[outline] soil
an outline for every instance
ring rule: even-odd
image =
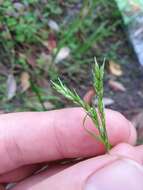
[[[119,62],[123,59],[124,59],[124,63],[122,65],[123,75],[119,77],[116,77],[116,80],[120,82],[125,86],[126,90],[125,92],[113,92],[109,86],[108,83],[108,79],[113,78],[115,77],[111,76],[107,76],[105,88],[105,95],[113,99],[116,102],[109,108],[119,111],[124,114],[127,118],[131,119],[134,114],[139,110],[143,108],[143,67],[139,64],[136,56],[132,49],[128,40],[125,41],[126,35],[122,33],[122,42],[123,42],[118,52],[117,53],[119,57]]]

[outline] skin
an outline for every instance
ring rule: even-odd
[[[111,175],[111,178],[117,176],[119,180],[125,175],[130,179],[131,175],[139,180],[143,177],[142,167],[143,159],[143,146],[134,146],[136,141],[136,132],[132,125],[124,116],[117,112],[110,110],[106,110],[106,122],[108,134],[110,142],[114,147],[108,154],[106,153],[103,145],[91,137],[84,129],[82,124],[85,113],[81,108],[69,108],[65,109],[46,112],[39,112],[16,113],[0,115],[0,155],[1,159],[0,164],[0,181],[1,185],[0,189],[4,189],[5,184],[13,182],[17,182],[17,185],[11,190],[37,190],[41,189],[60,190],[91,190],[94,183],[95,189],[104,190],[104,184],[107,188],[106,181],[100,184],[100,178]],[[61,160],[66,159],[76,158],[79,157],[83,157],[85,161],[66,162],[66,164],[61,164]],[[86,123],[86,127],[97,132],[90,118],[87,118]],[[36,174],[33,174],[46,164],[48,164],[48,168]],[[130,173],[124,172],[118,172],[118,166],[120,166]],[[113,184],[107,184],[110,186],[110,190],[115,189],[113,182],[110,182]],[[130,184],[129,185],[128,179],[125,185],[128,190]],[[116,190],[121,189],[120,182],[117,186]],[[138,182],[137,190],[141,190],[139,185],[143,185]],[[131,174],[132,170],[135,175]],[[117,175],[114,174],[116,170]]]

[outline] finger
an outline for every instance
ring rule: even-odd
[[[16,169],[4,174],[0,175],[0,183],[10,183],[17,182],[24,179],[25,178],[31,176],[33,174],[42,167],[42,164],[32,164],[34,165],[30,165],[19,167],[21,168]]]
[[[141,159],[142,157],[141,161],[143,165],[143,145],[141,145],[136,147],[136,153],[137,151],[139,156],[140,154]]]
[[[0,185],[0,190],[5,190],[4,186],[2,185]]]
[[[110,154],[114,155],[118,155],[120,158],[125,157],[130,158],[128,159],[132,159],[136,161],[142,165],[143,163],[143,145],[138,146],[134,147],[133,147],[128,144],[122,143],[113,148],[110,152]]]
[[[23,167],[16,169],[15,170],[8,173],[4,174],[1,176],[0,177],[0,183],[5,184],[11,183],[15,183],[25,179],[25,178],[29,177],[33,175],[36,175],[40,173],[42,175],[39,175],[40,179],[41,177],[43,178],[51,176],[61,171],[66,168],[72,166],[70,165],[74,165],[69,163],[67,164],[54,164],[51,166],[47,166],[41,167],[39,168],[38,166],[34,166],[30,165],[32,166]],[[44,171],[47,170],[48,170],[48,173]]]
[[[52,175],[53,171],[55,173],[60,170],[62,169],[60,168],[64,169],[69,166],[74,164],[82,160],[80,159],[69,160],[65,160],[54,162],[48,163],[48,166],[47,163],[35,164],[24,166],[21,167],[6,173],[0,175],[0,183],[14,183],[22,180],[36,173],[38,173],[47,169],[48,168],[49,175]]]
[[[42,167],[41,163],[40,165],[36,165],[24,166],[20,168],[10,172],[2,175],[1,177],[0,175],[0,183],[8,183],[17,182],[25,178],[30,176]],[[137,161],[141,164],[143,163],[143,145],[142,145],[135,147],[131,147],[130,145],[121,143],[123,144],[120,144],[115,147],[115,148],[110,151],[110,154],[115,155],[117,155],[122,157],[126,157],[129,155],[130,160],[131,158]],[[54,166],[50,167],[48,167],[48,172],[42,172],[42,174],[38,176],[38,181],[53,175],[66,168],[72,165],[70,164],[63,164],[65,165],[54,164]]]
[[[43,170],[45,171],[40,171],[40,175],[38,171],[38,174],[36,174],[36,179],[35,177],[31,177],[34,183],[38,182],[39,181],[43,180],[56,174],[59,172],[60,172],[67,168],[71,166],[71,164],[60,165],[56,164],[54,166],[53,164],[50,168],[49,166],[48,169]],[[14,182],[9,181],[7,184],[9,185],[5,186],[9,189],[10,188],[8,188],[10,184],[10,187],[16,186],[12,183]],[[34,174],[33,176],[35,176]]]
[[[47,112],[23,113],[19,113],[3,115],[0,116],[0,122],[2,127],[0,127],[0,155],[1,159],[0,166],[0,174],[10,171],[24,165],[40,162],[42,162],[66,158],[83,157],[97,155],[103,153],[105,150],[103,145],[94,139],[84,130],[83,125],[83,118],[85,117],[85,113],[82,109],[78,108],[73,108]],[[136,133],[134,129],[130,123],[123,116],[117,112],[109,110],[106,110],[106,118],[107,128],[109,136],[110,141],[112,145],[116,145],[120,142],[125,142],[134,143],[136,138]],[[94,128],[92,121],[88,118],[86,122],[86,127],[95,129]]]
[[[71,164],[59,165],[55,164],[57,165],[51,166],[53,167],[48,167],[46,170],[41,172],[36,175],[32,175],[34,176],[30,177],[30,180],[34,181],[31,183],[38,183],[39,181],[43,181],[44,179],[48,179],[47,178],[52,176],[64,170],[65,169],[66,169],[71,166]]]
[[[48,178],[43,179],[38,176],[35,176],[27,180],[26,180],[19,184],[11,190],[30,190],[28,189],[37,190],[41,189],[44,190],[48,189],[53,190],[65,190],[63,189],[74,190],[76,189],[81,190],[108,190],[106,189],[115,190],[127,189],[134,190],[142,190],[143,186],[143,167],[140,163],[143,158],[143,154],[138,154],[134,148],[134,147],[124,144],[117,148],[119,149],[113,150],[115,155],[108,154],[87,160],[77,164],[62,171]],[[122,153],[123,149],[127,150],[127,153],[123,155]],[[120,157],[120,147],[121,149],[121,153],[122,157]],[[138,161],[136,161],[136,157],[138,157]],[[143,146],[139,148],[143,149]]]

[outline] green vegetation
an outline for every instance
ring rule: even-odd
[[[117,43],[110,44],[107,39],[113,38],[115,33],[122,24],[119,13],[114,2],[115,1],[95,0],[85,0],[81,3],[77,1],[71,0],[65,2],[61,1],[33,0],[22,0],[18,3],[8,0],[0,1],[0,79],[1,83],[0,94],[0,109],[7,111],[36,110],[40,111],[60,107],[64,105],[64,101],[58,101],[59,97],[55,95],[49,84],[50,79],[55,80],[60,74],[68,80],[73,78],[79,74],[79,81],[83,74],[81,70],[82,67],[85,72],[89,67],[94,55],[98,57],[117,60],[116,52],[120,45],[120,41],[117,40]],[[7,84],[7,80],[10,74],[13,76],[11,81]],[[105,46],[107,42],[109,46]]]
[[[83,121],[83,125],[88,133],[93,137],[101,142],[105,147],[108,152],[112,146],[110,145],[107,133],[105,119],[105,114],[104,110],[103,95],[104,89],[103,85],[104,67],[104,62],[100,68],[95,58],[95,63],[92,73],[93,71],[93,83],[94,89],[96,93],[97,102],[97,111],[93,105],[93,107],[89,105],[89,104],[82,100],[75,90],[71,91],[68,87],[64,85],[60,79],[59,78],[58,83],[52,82],[53,86],[58,92],[77,105],[81,107],[85,110],[86,114],[86,115]],[[85,121],[87,116],[89,116],[92,120],[94,124],[94,127],[98,129],[99,135],[98,135],[94,132],[90,130],[85,127]]]

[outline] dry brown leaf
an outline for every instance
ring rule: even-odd
[[[27,60],[28,64],[32,66],[32,67],[36,67],[36,61],[34,57],[35,56],[31,56],[27,57]]]
[[[48,41],[43,41],[42,43],[44,47],[48,49],[49,47],[49,45]]]
[[[57,42],[55,34],[52,33],[48,35],[48,49],[51,54],[52,52],[57,46]]]
[[[83,98],[84,101],[90,105],[91,105],[92,101],[93,96],[94,98],[95,92],[93,88],[91,88],[91,89],[87,91]]]
[[[126,90],[126,89],[122,83],[116,81],[110,80],[109,79],[108,83],[112,90],[116,91],[120,91],[125,92]]]
[[[26,72],[22,72],[21,76],[20,77],[21,84],[22,92],[23,92],[27,91],[30,86],[30,75]]]
[[[42,42],[43,46],[47,48],[49,51],[49,53],[53,53],[52,52],[57,46],[57,41],[56,37],[54,33],[49,33],[48,37],[48,41],[44,41]]]
[[[17,86],[15,78],[13,74],[9,74],[7,80],[7,99],[10,100],[16,95],[16,92]]]
[[[109,72],[114,75],[117,76],[122,76],[123,74],[123,72],[120,65],[116,63],[111,60],[110,62],[109,60]]]

